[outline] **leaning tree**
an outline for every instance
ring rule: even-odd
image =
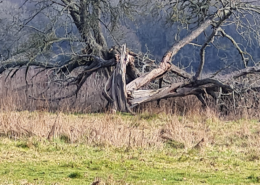
[[[94,72],[98,71],[103,75],[107,75],[107,81],[104,85],[103,94],[107,101],[110,108],[113,112],[118,111],[132,112],[132,108],[142,103],[173,97],[182,97],[190,95],[195,95],[206,106],[208,96],[212,97],[217,103],[227,96],[233,97],[251,91],[258,93],[257,74],[260,70],[258,64],[246,49],[250,44],[259,42],[259,25],[260,5],[256,2],[252,2],[244,0],[178,0],[156,1],[149,0],[140,2],[128,0],[122,1],[92,0],[50,0],[46,1],[24,1],[35,6],[27,18],[21,20],[19,31],[27,29],[29,34],[26,38],[20,37],[24,42],[17,42],[14,49],[10,46],[8,54],[5,54],[5,60],[1,62],[0,73],[10,69],[16,72],[22,67],[26,67],[26,74],[30,66],[38,66],[44,70],[52,70],[51,82],[61,84],[66,87],[74,85],[76,90],[65,96],[48,100],[55,101],[76,95],[88,77]],[[129,20],[134,16],[140,15],[140,11],[148,10],[155,19],[169,23],[178,23],[186,29],[185,35],[174,43],[164,55],[158,65],[154,64],[154,60],[147,59],[143,60],[144,65],[157,65],[148,72],[140,72],[139,60],[142,56],[133,51],[134,48],[127,48],[126,44],[121,45],[115,33],[119,33],[123,21]],[[231,42],[241,57],[243,68],[229,73],[222,73],[226,68],[216,71],[212,75],[204,77],[203,72],[206,61],[205,57],[207,48],[221,37],[225,38]],[[195,73],[189,73],[175,65],[173,58],[179,51],[189,43],[200,47],[199,53],[200,59],[199,64]],[[52,62],[48,57],[58,49],[70,54],[70,58],[59,63]],[[182,79],[180,82],[163,85],[165,76],[170,73]],[[228,31],[232,25],[238,35],[245,39],[247,46],[242,45],[236,41],[236,37],[232,36]],[[36,24],[43,19],[41,14],[43,14],[48,23],[44,30]],[[159,79],[159,88],[151,88],[145,89],[146,85],[154,82]],[[205,37],[203,44],[191,43],[204,33]],[[69,76],[77,68],[84,69],[75,76]],[[108,37],[114,42],[116,46],[108,47]],[[245,83],[245,78],[255,78],[253,83]],[[32,23],[37,16],[41,18],[36,23]],[[42,97],[31,97],[37,99]]]

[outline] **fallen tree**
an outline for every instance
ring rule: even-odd
[[[110,12],[113,9],[110,3],[106,1],[82,1],[80,5],[75,2],[62,0],[61,2],[51,1],[53,4],[57,4],[67,9],[77,28],[85,45],[82,53],[74,55],[71,59],[60,64],[48,62],[40,62],[36,60],[47,48],[55,43],[67,40],[71,41],[75,38],[61,38],[51,37],[36,48],[32,46],[25,52],[18,53],[1,62],[0,73],[12,69],[14,74],[22,67],[38,66],[46,70],[52,70],[52,78],[49,79],[50,83],[58,83],[65,87],[76,85],[77,89],[67,96],[47,100],[52,101],[56,101],[76,95],[88,77],[94,72],[104,69],[102,75],[106,74],[108,78],[103,91],[103,95],[107,99],[109,106],[112,111],[132,112],[132,108],[142,103],[175,97],[182,97],[195,94],[205,107],[207,104],[207,97],[211,96],[217,104],[221,100],[223,96],[232,96],[250,91],[254,91],[258,93],[259,88],[257,83],[247,84],[239,79],[250,78],[254,73],[256,81],[258,79],[257,75],[260,71],[260,67],[255,64],[252,66],[248,67],[248,62],[252,59],[250,54],[243,50],[233,37],[224,31],[226,24],[244,24],[244,20],[240,20],[242,16],[252,15],[252,20],[257,21],[254,16],[260,14],[260,6],[254,3],[238,0],[229,1],[225,0],[213,1],[194,1],[190,0],[176,1],[170,1],[163,6],[172,8],[171,15],[186,16],[185,23],[189,25],[196,25],[196,28],[179,41],[174,43],[170,49],[165,53],[157,67],[152,69],[150,72],[142,73],[136,66],[137,61],[141,56],[133,52],[125,46],[108,48],[101,26],[102,21],[101,16],[105,6]],[[202,78],[202,75],[205,63],[205,54],[207,46],[213,43],[215,38],[222,36],[230,40],[239,53],[244,66],[245,67],[230,74],[220,75],[221,70],[209,77]],[[195,74],[191,74],[180,68],[174,64],[173,58],[182,48],[196,39],[203,33],[210,30],[211,31],[200,50],[200,62],[197,70]],[[164,77],[167,73],[171,73],[183,79],[181,82],[173,83],[166,87],[162,87]],[[159,89],[143,89],[146,85],[155,81],[159,80]],[[83,69],[76,77],[69,76],[71,72],[80,67]],[[144,65],[148,65],[155,64],[153,60],[148,59],[144,61]],[[46,98],[30,96],[32,98],[46,100]],[[255,29],[252,25],[249,29]],[[90,15],[93,19],[88,19]]]

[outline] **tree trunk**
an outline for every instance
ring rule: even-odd
[[[127,54],[126,45],[122,45],[121,52],[120,61],[117,56],[117,62],[116,67],[112,75],[105,86],[104,92],[105,96],[109,102],[110,103],[112,112],[120,111],[121,112],[131,112],[131,111],[128,106],[126,88],[126,67],[128,63],[134,59],[134,58]]]

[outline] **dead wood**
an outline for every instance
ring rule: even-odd
[[[259,14],[259,6],[241,1],[214,1],[215,5],[210,5],[213,1],[197,2],[181,0],[169,3],[177,6],[181,11],[180,15],[185,15],[189,17],[185,20],[188,25],[198,25],[183,38],[172,45],[162,58],[157,67],[155,60],[144,58],[142,66],[137,63],[142,56],[131,51],[124,45],[119,48],[114,46],[109,49],[102,31],[102,24],[110,31],[106,25],[102,22],[102,13],[106,10],[110,10],[115,17],[114,9],[108,1],[81,1],[79,5],[77,1],[71,1],[63,0],[56,5],[62,5],[68,9],[68,13],[71,17],[80,34],[81,40],[85,44],[80,53],[73,53],[72,57],[61,64],[38,60],[48,49],[52,44],[68,40],[74,40],[71,38],[52,38],[48,40],[44,39],[38,48],[31,47],[25,51],[11,55],[7,60],[1,62],[0,69],[0,74],[7,70],[11,70],[7,76],[12,78],[21,68],[26,67],[25,78],[27,83],[27,74],[30,66],[35,66],[45,70],[49,70],[48,84],[45,90],[36,97],[29,96],[35,100],[56,101],[74,96],[76,96],[88,77],[97,72],[108,77],[104,87],[103,94],[107,101],[112,112],[120,111],[123,112],[131,112],[131,108],[143,103],[174,97],[181,97],[190,95],[194,95],[201,101],[204,106],[207,106],[207,95],[211,96],[217,104],[224,99],[223,97],[237,97],[244,93],[251,91],[258,92],[260,86],[257,82],[244,83],[245,79],[250,82],[249,76],[260,72],[259,66],[248,67],[249,58],[244,55],[250,55],[241,49],[240,45],[229,35],[225,32],[223,28],[227,20],[232,20],[234,12],[243,12],[247,12]],[[214,42],[215,37],[219,36],[218,31],[224,37],[230,40],[241,56],[245,69],[239,70],[233,73],[224,75],[217,75],[218,72],[210,77],[202,77],[204,66],[206,62],[205,56],[207,47]],[[175,65],[178,62],[172,61],[174,56],[185,46],[197,38],[204,32],[208,32],[211,28],[211,33],[200,46],[200,61],[195,74],[189,73]],[[53,98],[47,97],[40,97],[51,88],[52,83],[58,84],[62,88],[72,86],[76,86],[75,90],[66,96]],[[167,81],[164,78],[169,72],[181,79],[179,82]],[[71,75],[76,68],[82,70],[75,76]],[[211,11],[210,6],[214,6],[217,9]],[[116,23],[119,19],[115,19],[112,24]],[[163,82],[167,82],[168,86],[164,86]],[[154,82],[159,78],[159,84]],[[149,73],[145,67],[149,66]],[[196,20],[192,24],[190,20]],[[187,14],[187,9],[190,10]]]

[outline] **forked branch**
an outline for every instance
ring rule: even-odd
[[[247,54],[246,52],[242,51],[243,50],[239,47],[238,43],[234,40],[234,38],[227,34],[223,29],[219,29],[219,30],[222,34],[224,38],[225,37],[229,39],[233,44],[238,51],[241,56],[242,60],[244,64],[245,69],[246,68],[249,61],[249,58],[247,58],[246,59],[245,54]]]

